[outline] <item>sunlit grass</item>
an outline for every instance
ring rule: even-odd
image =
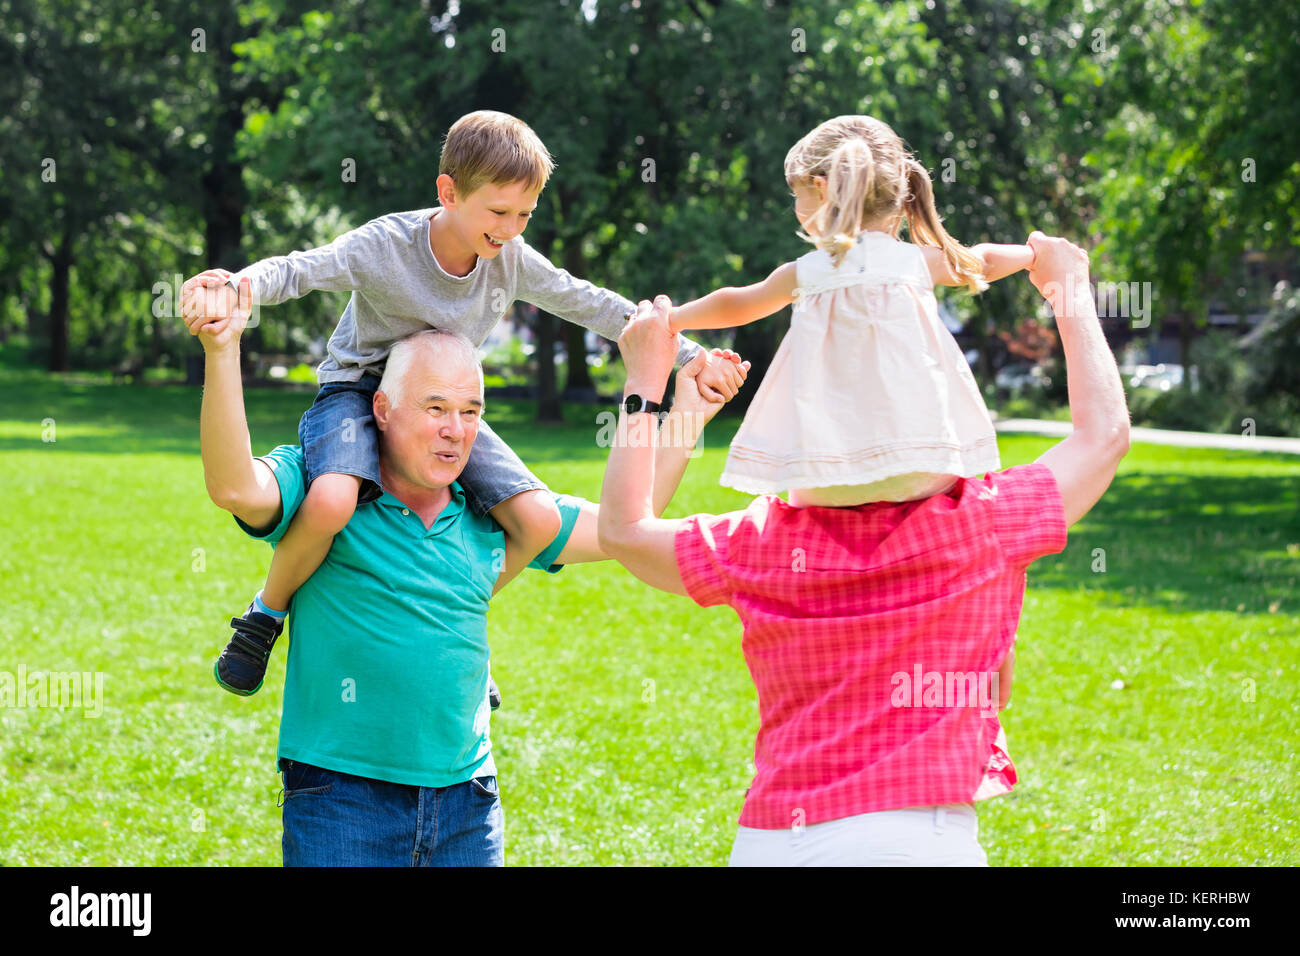
[[[103,672],[104,712],[97,718],[46,708],[0,708],[0,864],[278,864],[280,829],[274,761],[285,656],[278,647],[264,691],[246,700],[219,691],[210,674],[231,614],[241,611],[264,577],[270,549],[246,538],[206,498],[198,452],[198,390],[76,385],[23,375],[0,383],[0,500],[5,504],[0,554],[0,670]],[[1033,566],[1020,631],[1015,689],[1004,723],[1022,782],[1013,794],[980,805],[980,834],[993,864],[1210,865],[1298,863],[1294,728],[1300,720],[1297,657],[1300,556],[1300,458],[1138,445],[1103,502],[1073,531],[1067,551]],[[756,706],[734,613],[650,590],[613,565],[572,567],[553,577],[530,572],[496,598],[490,618],[494,673],[505,698],[492,729],[507,821],[507,860],[513,864],[717,864],[725,862],[751,768]],[[605,454],[594,442],[597,408],[571,408],[568,426],[534,426],[528,405],[491,402],[488,417],[552,488],[596,498]],[[747,499],[717,485],[733,421],[713,425],[670,513],[735,510]],[[296,423],[312,394],[253,391],[248,399],[255,451],[296,440]],[[1053,439],[1002,435],[1003,465],[1033,460]],[[46,418],[54,420],[54,442],[42,441]]]

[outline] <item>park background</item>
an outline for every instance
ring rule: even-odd
[[[826,117],[864,111],[891,123],[931,172],[946,228],[961,241],[1021,242],[1036,227],[1087,246],[1096,282],[1110,284],[1102,324],[1123,366],[1134,423],[1239,436],[1239,450],[1135,443],[1112,488],[1059,554],[1031,568],[1007,731],[1022,783],[1012,795],[981,804],[981,837],[994,864],[1296,864],[1300,458],[1250,445],[1256,435],[1300,436],[1297,188],[1300,184],[1300,7],[1264,2],[1113,3],[987,0],[966,3],[630,2],[101,3],[0,1],[0,654],[0,673],[91,672],[104,675],[103,714],[36,706],[0,706],[0,864],[273,864],[279,861],[274,752],[285,652],[277,648],[265,689],[248,700],[218,690],[210,666],[270,560],[206,499],[198,453],[200,349],[174,313],[180,281],[195,272],[321,244],[381,213],[432,206],[441,138],[463,112],[492,107],[525,118],[558,160],[525,239],[562,267],[636,299],[664,291],[678,301],[760,277],[803,252],[781,166],[789,145]],[[733,614],[651,591],[614,566],[527,575],[495,600],[488,624],[504,703],[492,722],[512,863],[724,863],[749,775],[757,712]],[[490,421],[554,489],[598,498],[603,464],[596,418],[622,386],[617,351],[542,311],[518,308],[486,350]],[[1015,276],[977,297],[943,291],[944,314],[1000,418],[1068,419],[1058,339],[1027,280]],[[296,440],[296,420],[312,399],[313,368],[347,298],[320,293],[263,311],[243,343],[254,451]],[[717,485],[728,439],[788,325],[788,314],[699,340],[734,347],[756,364],[742,397],[709,429],[670,514],[735,510],[747,499]],[[1034,460],[1052,439],[1002,432],[1003,466]]]

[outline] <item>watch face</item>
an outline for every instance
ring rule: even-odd
[[[630,415],[640,410],[643,401],[641,397],[637,395],[630,395],[625,398],[623,403],[625,411]]]

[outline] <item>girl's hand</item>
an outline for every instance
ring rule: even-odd
[[[746,379],[751,364],[730,350],[713,349],[711,353],[702,349],[678,371],[674,396],[673,410],[688,415],[696,415],[701,426],[717,414],[726,401],[708,397],[699,381],[699,377],[710,364],[720,365],[724,379],[735,384],[734,396]]]
[[[704,353],[705,364],[697,374],[696,379],[700,393],[710,401],[722,403],[732,400],[747,377],[749,363],[741,361],[739,356],[730,350],[715,349],[712,353]]]

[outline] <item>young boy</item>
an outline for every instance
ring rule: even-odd
[[[235,276],[213,269],[185,283],[181,311],[192,333],[238,307],[242,283],[245,302],[269,306],[317,290],[353,292],[317,372],[321,389],[299,426],[310,488],[273,556],[267,580],[242,617],[232,619],[233,635],[213,670],[219,685],[235,694],[250,695],[260,689],[272,646],[282,630],[292,596],[324,560],[334,536],[346,525],[357,505],[380,497],[377,436],[371,404],[392,343],[415,331],[432,326],[461,333],[479,346],[516,299],[528,302],[616,341],[635,306],[627,299],[572,276],[526,245],[521,236],[555,164],[545,146],[527,124],[502,112],[480,111],[459,118],[446,135],[437,182],[439,207],[382,216],[320,248],[260,260]],[[560,517],[549,491],[483,421],[459,481],[474,512],[491,515],[513,539],[527,541],[530,558],[540,554],[560,530]],[[734,362],[712,355],[697,381],[709,397],[719,400],[733,396],[742,376]],[[700,347],[681,337],[677,362],[688,361]]]

